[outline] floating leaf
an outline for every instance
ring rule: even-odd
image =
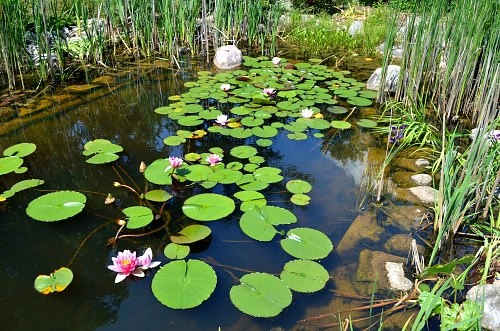
[[[251,146],[237,146],[233,148],[232,148],[230,152],[231,155],[237,158],[246,159],[251,157],[257,154],[257,152],[258,152],[256,148]]]
[[[20,167],[23,163],[24,162],[22,158],[20,158],[12,156],[13,157],[6,157],[0,158],[0,175],[3,175],[12,172],[20,173],[21,169],[23,169],[24,168]]]
[[[361,127],[368,128],[373,128],[377,127],[377,122],[374,121],[369,119],[359,119],[361,120],[357,121],[357,125]]]
[[[335,120],[337,121],[331,121],[331,123],[330,123],[333,128],[342,129],[347,129],[351,128],[351,124],[349,122],[343,121],[339,121]]]
[[[5,151],[4,149],[3,155],[9,157],[9,156],[13,156],[21,158],[31,154],[36,150],[36,145],[32,143],[21,143],[8,147]]]
[[[262,167],[258,169],[253,173],[253,174],[256,180],[267,183],[273,183],[280,182],[283,178],[284,177],[279,174],[281,173],[281,169],[273,167]]]
[[[274,226],[278,225],[295,223],[297,219],[293,213],[286,209],[274,206],[266,206],[260,207],[256,205],[255,207],[245,212],[240,219],[240,226],[243,232],[253,239],[261,241],[268,241],[272,240],[277,232]]]
[[[257,145],[263,147],[267,147],[272,145],[273,143],[273,141],[269,139],[257,139],[256,142]]]
[[[181,245],[174,243],[170,243],[165,247],[164,252],[165,256],[170,259],[183,259],[188,256],[190,251],[190,247],[185,245]]]
[[[282,310],[290,305],[292,300],[292,295],[290,290],[282,280],[272,275],[264,273],[252,273],[243,276],[240,280],[241,284],[233,286],[230,291],[230,297],[233,304],[241,311],[249,315],[257,317],[273,317],[282,312]]]
[[[208,176],[212,173],[213,173],[213,169],[210,167],[206,165],[194,164],[196,165],[190,165],[187,169],[187,174],[185,175],[186,179],[190,181],[197,182],[207,180]]]
[[[337,114],[343,114],[348,112],[348,109],[344,107],[340,106],[331,106],[326,109],[332,113]]]
[[[286,238],[281,240],[280,243],[283,249],[292,256],[300,259],[315,260],[325,258],[333,250],[333,246],[329,238],[323,233],[317,230],[309,228],[296,228],[288,231]]]
[[[1,196],[5,198],[9,198],[13,196],[16,193],[20,191],[35,187],[43,184],[44,182],[43,180],[35,179],[27,179],[29,180],[24,180],[19,182],[15,184],[8,190],[2,193]]]
[[[308,195],[302,194],[293,194],[290,200],[291,200],[291,202],[297,205],[301,205],[302,206],[307,205],[309,204],[311,199]]]
[[[225,196],[212,193],[206,193],[189,197],[184,203],[182,209],[185,215],[193,219],[201,221],[213,221],[227,216],[233,212],[235,208],[235,204],[233,200]]]
[[[53,272],[49,276],[45,275],[40,275],[35,279],[34,286],[37,291],[43,294],[47,294],[55,292],[60,292],[64,290],[71,283],[73,279],[73,274],[70,269],[65,267],[61,267]]]
[[[191,259],[187,261],[181,260],[173,261],[163,266],[155,275],[152,281],[151,288],[154,295],[161,303],[168,307],[176,309],[186,309],[198,306],[204,301],[208,299],[215,289],[217,281],[217,277],[212,267],[203,261]]]
[[[130,229],[135,229],[143,227],[147,225],[153,221],[154,217],[151,209],[143,206],[134,206],[123,209],[122,212],[128,217],[128,221],[125,226]]]
[[[59,221],[74,216],[82,211],[86,202],[86,196],[80,193],[73,191],[59,191],[46,194],[37,198],[29,203],[28,207],[26,209],[26,214],[36,220],[48,222]]]
[[[274,127],[265,125],[267,126],[260,127],[256,127],[252,128],[252,132],[256,137],[265,138],[271,138],[277,135],[278,134],[278,130]]]
[[[347,103],[348,103],[355,106],[364,107],[369,106],[372,104],[372,100],[366,98],[358,97],[352,97],[348,99],[347,98]]]
[[[185,142],[186,142],[186,138],[177,136],[170,136],[166,138],[162,141],[167,145],[172,146],[177,146]]]
[[[214,172],[208,175],[207,179],[210,181],[217,182],[223,184],[230,184],[235,183],[242,179],[243,175],[240,171],[233,170],[229,169],[222,169]]]
[[[295,133],[291,133],[287,134],[287,138],[291,140],[305,140],[307,139],[307,135],[305,133],[301,132],[297,132]]]
[[[164,202],[168,200],[173,197],[172,195],[167,192],[163,190],[152,190],[150,191],[149,191],[145,194],[145,198],[148,200],[158,202]]]
[[[153,161],[153,163],[146,167],[144,174],[145,177],[149,182],[160,185],[172,185],[172,180],[171,173],[168,171],[166,171],[169,166],[170,168],[170,163],[168,159],[160,159]]]
[[[329,278],[329,274],[325,268],[317,262],[308,260],[293,260],[285,264],[284,268],[279,277],[287,284],[289,288],[297,292],[310,293],[318,291],[324,288]]]
[[[261,207],[266,205],[267,201],[262,193],[255,191],[241,191],[234,194],[234,196],[238,199],[242,201],[242,203],[240,207],[240,211],[241,210],[244,212],[249,210],[255,206],[257,206]]]
[[[87,156],[94,155],[85,161],[88,163],[95,164],[102,164],[112,162],[118,159],[119,157],[116,153],[123,151],[122,147],[116,144],[111,143],[109,140],[103,139],[97,139],[87,142],[84,146],[84,150],[82,153],[83,155]]]
[[[295,179],[297,180],[291,180],[287,182],[286,187],[289,192],[294,193],[307,193],[311,191],[312,190],[312,186],[308,182],[301,180]]]
[[[172,242],[179,244],[188,244],[205,239],[207,237],[211,234],[210,228],[204,225],[197,224],[193,224],[188,226],[183,229],[176,235],[171,235],[170,238]]]

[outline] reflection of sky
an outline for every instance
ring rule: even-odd
[[[344,162],[339,161],[334,158],[330,158],[337,166],[343,168],[354,180],[354,181],[358,187],[361,184],[362,178],[365,171],[367,161],[368,151],[362,152],[363,157],[357,160],[350,159]]]

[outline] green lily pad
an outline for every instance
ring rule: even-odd
[[[172,185],[172,180],[171,173],[167,170],[170,165],[169,159],[159,159],[154,161],[147,167],[144,173],[145,178],[150,182],[155,184],[162,185]]]
[[[343,114],[348,112],[348,109],[346,107],[338,106],[332,106],[327,108],[328,111],[334,114]]]
[[[366,90],[364,91],[360,91],[359,93],[359,97],[361,97],[369,99],[376,99],[378,95],[379,94],[375,91],[370,91]]]
[[[265,162],[265,158],[261,156],[257,155],[255,156],[253,156],[248,159],[250,163],[257,164],[261,164]]]
[[[145,198],[148,200],[156,202],[163,202],[167,201],[174,196],[172,196],[172,195],[167,192],[163,190],[158,190],[160,189],[156,190],[153,190],[149,191],[145,194]]]
[[[320,139],[324,137],[324,134],[320,132],[317,132],[313,134],[314,137]]]
[[[15,145],[11,146],[4,150],[3,155],[7,157],[12,156],[18,157],[21,158],[29,155],[33,153],[36,149],[36,145],[32,143],[20,143]]]
[[[296,228],[288,231],[286,238],[281,240],[280,243],[283,249],[292,256],[300,259],[315,260],[327,257],[333,249],[333,246],[329,238],[323,233],[317,230],[308,228]]]
[[[214,172],[208,175],[207,180],[220,183],[221,184],[230,184],[238,182],[243,176],[243,174],[239,171],[228,169],[222,169]]]
[[[253,174],[255,179],[262,182],[269,183],[274,183],[279,182],[283,180],[283,176],[279,175],[281,174],[281,169],[273,167],[262,167],[256,170],[255,170]]]
[[[307,182],[303,180],[299,180],[297,179],[295,180],[291,180],[287,182],[286,187],[289,192],[294,193],[307,193],[311,191],[312,189],[312,185]]]
[[[186,142],[186,138],[177,136],[168,136],[170,137],[166,137],[163,141],[166,145],[171,146],[178,146],[185,142]]]
[[[293,194],[290,200],[291,200],[291,202],[297,205],[301,205],[302,206],[307,205],[309,204],[311,199],[308,195],[302,194]]]
[[[125,226],[130,229],[135,229],[143,227],[147,225],[153,221],[154,217],[151,209],[143,206],[134,206],[126,208],[121,211],[127,216],[128,220]]]
[[[45,275],[40,275],[35,279],[34,286],[37,291],[43,294],[49,294],[55,292],[60,292],[67,288],[68,285],[72,282],[73,278],[73,273],[70,269],[65,267],[61,267],[53,272],[49,276]]]
[[[184,158],[186,161],[193,162],[199,161],[201,158],[200,154],[192,152],[193,153],[188,153],[184,155]]]
[[[173,243],[180,244],[188,244],[196,242],[204,239],[208,237],[211,233],[210,228],[204,225],[198,224],[192,224],[179,231],[177,235],[171,235],[170,238]]]
[[[272,317],[276,316],[292,303],[292,295],[290,290],[282,280],[272,275],[264,273],[252,273],[243,276],[240,280],[241,284],[233,286],[230,291],[230,298],[233,304],[241,311],[246,314],[257,317]]]
[[[357,125],[361,127],[368,128],[373,128],[377,127],[377,122],[374,121],[369,119],[359,119],[361,120],[357,121]]]
[[[190,251],[190,247],[186,245],[182,245],[171,242],[164,249],[164,253],[167,258],[172,259],[183,259],[189,255]]]
[[[258,152],[256,148],[251,146],[237,146],[233,148],[232,148],[230,152],[231,155],[237,158],[244,159],[246,159],[251,157],[257,154],[257,152]]]
[[[35,187],[43,184],[44,182],[43,180],[35,179],[27,179],[29,180],[24,180],[19,182],[15,184],[8,190],[4,192],[0,195],[0,197],[6,198],[10,198],[11,197],[16,193],[20,191]]]
[[[291,133],[287,134],[287,138],[291,140],[305,140],[307,139],[307,135],[305,133],[301,132],[297,132],[295,133]]]
[[[104,139],[97,139],[92,141],[87,142],[84,146],[84,150],[82,153],[83,155],[87,156],[94,155],[85,161],[88,163],[95,164],[102,164],[112,162],[118,159],[119,157],[116,153],[123,151],[123,148],[120,146],[112,143],[108,140]]]
[[[195,115],[191,115],[189,116],[185,116],[178,120],[178,124],[180,125],[187,126],[197,126],[203,123],[205,121],[199,116]]]
[[[366,98],[360,97],[349,97],[351,98],[347,99],[347,103],[348,103],[354,106],[363,107],[369,106],[373,103],[372,100]]]
[[[233,212],[235,208],[235,204],[233,200],[225,196],[212,193],[205,193],[190,197],[183,203],[182,209],[185,215],[195,220],[204,221],[211,221],[220,219],[227,216]]]
[[[85,206],[86,201],[86,197],[81,193],[73,191],[59,191],[46,194],[31,201],[26,209],[26,214],[36,220],[48,222],[64,220],[76,215],[82,211]]]
[[[287,284],[289,288],[295,291],[305,293],[310,293],[318,291],[324,288],[330,277],[329,274],[325,268],[317,262],[308,260],[294,260],[286,263],[283,270],[280,275],[280,278]]]
[[[266,205],[267,201],[265,197],[262,193],[255,191],[241,191],[234,194],[234,196],[242,202],[241,207],[240,205],[240,210],[244,212],[249,210],[256,206],[262,207]]]
[[[186,309],[198,306],[204,301],[208,299],[215,289],[217,281],[217,277],[212,267],[203,261],[193,259],[188,261],[182,260],[173,261],[163,266],[155,275],[152,281],[151,288],[154,295],[161,303],[168,307],[175,309]]]
[[[190,165],[187,169],[188,173],[185,175],[186,179],[190,181],[197,182],[203,181],[208,179],[208,177],[212,172],[213,174],[213,169],[210,167],[206,165],[194,164],[196,165]]]
[[[342,130],[351,128],[351,124],[349,122],[345,121],[340,121],[334,120],[336,121],[331,121],[331,123],[330,123],[332,127],[338,129],[342,129]]]
[[[28,169],[26,168],[21,166],[24,162],[22,158],[17,157],[13,156],[8,156],[10,157],[6,157],[0,158],[0,175],[3,175],[11,172],[20,173],[24,172]]]
[[[253,239],[261,241],[271,241],[278,232],[275,228],[276,225],[289,224],[297,222],[297,218],[293,213],[286,209],[274,206],[266,206],[260,207],[256,205],[255,207],[245,212],[240,219],[240,226],[243,232]]]
[[[257,145],[261,147],[267,147],[272,145],[273,143],[273,141],[269,139],[257,139],[256,142]]]
[[[252,128],[252,132],[256,137],[263,138],[271,138],[277,135],[278,134],[278,130],[275,127],[271,126],[265,126],[261,127],[256,127]]]

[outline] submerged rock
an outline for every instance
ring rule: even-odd
[[[424,170],[430,163],[428,160],[424,159],[401,158],[400,158],[396,158],[394,161],[394,165],[397,167],[408,170],[409,171],[416,172],[420,172]]]
[[[400,206],[394,205],[384,209],[384,212],[387,216],[386,225],[393,226],[398,228],[405,232],[408,232],[418,224],[420,223],[425,213],[425,209],[419,206]]]
[[[412,240],[413,240],[412,236],[408,234],[398,234],[393,236],[388,240],[385,242],[384,247],[388,252],[392,254],[407,255],[410,249]]]
[[[403,266],[406,261],[405,257],[398,256],[378,251],[372,251],[366,249],[360,252],[358,268],[356,274],[356,282],[355,286],[359,293],[363,295],[370,295],[373,290],[373,283],[376,282],[376,292],[410,291],[414,283],[404,276],[404,271]]]
[[[236,46],[232,45],[227,45],[218,48],[215,54],[214,59],[214,63],[217,68],[222,69],[232,69],[242,64],[243,60],[242,54],[240,50]]]
[[[480,305],[484,305],[484,309],[481,326],[486,329],[496,331],[500,331],[500,280],[496,280],[493,284],[476,285],[469,290],[466,295],[466,298],[470,300],[475,301]]]
[[[401,67],[397,65],[388,65],[385,81],[385,85],[384,90],[393,93],[396,91],[399,76],[401,69]],[[380,87],[381,83],[382,75],[382,68],[378,68],[370,77],[367,82],[366,87],[367,89],[372,90],[378,91]]]
[[[376,218],[376,214],[371,211],[367,211],[360,215],[355,219],[342,238],[340,242],[337,247],[337,252],[341,254],[350,250],[356,247],[361,241],[365,241],[376,242],[380,241],[380,235],[384,231],[382,227],[377,224]]]
[[[431,176],[428,174],[415,174],[411,176],[411,178],[417,185],[422,186],[427,186],[431,184],[432,182],[432,176]]]
[[[438,190],[428,186],[418,186],[414,187],[411,187],[409,190],[420,199],[422,203],[429,204],[433,204],[435,200],[435,197],[439,194]]]

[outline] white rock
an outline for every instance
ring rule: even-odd
[[[392,57],[395,58],[399,58],[399,59],[403,58],[404,53],[404,49],[400,46],[395,45],[392,49]],[[379,53],[383,55],[385,51],[385,43],[383,43],[376,48],[379,52]]]
[[[420,167],[429,166],[430,164],[430,162],[426,159],[420,158],[415,161],[415,164]]]
[[[424,203],[433,204],[438,193],[439,192],[435,189],[429,186],[416,186],[408,189]]]
[[[390,262],[386,262],[385,266],[387,271],[387,276],[392,290],[401,291],[408,291],[412,289],[413,283],[409,279],[405,277],[404,273],[403,264],[401,263]]]
[[[227,45],[218,48],[215,54],[214,59],[214,64],[220,69],[232,69],[242,64],[243,60],[241,51],[237,47],[233,45]]]
[[[432,176],[431,176],[427,174],[414,174],[416,175],[412,175],[411,178],[417,185],[422,186],[428,186],[432,181]]]
[[[477,285],[471,288],[467,293],[466,298],[470,300],[475,301],[480,305],[482,305],[484,300],[484,308],[481,326],[486,329],[496,331],[500,331],[500,281],[497,280],[492,284]]]
[[[358,34],[363,30],[364,26],[364,22],[359,20],[356,20],[352,22],[348,29],[348,34],[352,37],[356,36]]]
[[[389,65],[387,69],[386,77],[385,82],[385,91],[393,93],[396,91],[398,79],[400,73],[401,67],[397,65]],[[368,80],[366,85],[367,89],[372,90],[378,91],[380,87],[381,81],[382,72],[382,68],[377,68]]]

